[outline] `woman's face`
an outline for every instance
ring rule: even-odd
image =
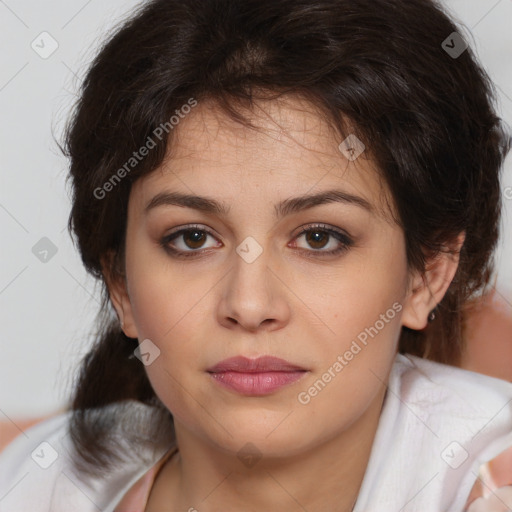
[[[263,453],[286,456],[299,453],[339,434],[361,418],[373,404],[381,404],[385,382],[395,355],[401,326],[406,320],[409,296],[404,234],[386,211],[386,190],[365,151],[356,159],[338,149],[341,141],[318,115],[294,98],[285,102],[259,102],[263,110],[252,118],[263,130],[257,131],[236,124],[207,104],[200,104],[179,123],[170,156],[160,169],[134,183],[129,201],[126,246],[127,297],[116,304],[124,320],[124,333],[141,341],[147,373],[157,395],[174,415],[178,434],[185,431],[221,449],[238,452],[248,441]],[[290,364],[247,368],[238,365],[213,368],[224,360],[240,356],[250,359],[272,356]]]

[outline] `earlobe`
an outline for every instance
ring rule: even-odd
[[[410,278],[408,294],[404,306],[402,317],[402,324],[407,327],[416,330],[424,329],[427,325],[429,316],[433,309],[441,302],[455,275],[458,267],[461,249],[465,238],[464,232],[457,237],[455,242],[427,262],[425,272],[415,272]]]
[[[102,270],[103,276],[108,289],[110,300],[118,316],[121,328],[126,336],[132,338],[138,338],[137,330],[133,319],[131,303],[127,290],[126,281],[124,277],[114,272],[111,258],[113,257],[110,253],[109,256],[101,258]]]

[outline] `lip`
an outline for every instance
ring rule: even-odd
[[[263,356],[256,359],[251,359],[241,356],[237,356],[222,361],[206,370],[215,382],[240,394],[251,396],[261,396],[269,394],[299,380],[309,370],[272,356]]]

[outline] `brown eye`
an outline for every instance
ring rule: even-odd
[[[306,239],[309,245],[316,249],[320,249],[324,247],[327,243],[329,239],[330,235],[324,231],[318,230],[311,230],[306,233]]]
[[[204,247],[209,237],[215,240],[215,237],[208,231],[198,226],[191,226],[191,227],[180,229],[166,236],[160,241],[160,245],[169,253],[173,256],[182,257],[195,256],[197,252],[199,254],[201,249],[206,249],[218,246],[218,244],[215,244]]]
[[[317,225],[315,226],[309,226],[303,229],[296,238],[297,239],[304,236],[307,246],[301,248],[313,253],[317,252],[319,256],[328,255],[334,255],[346,250],[353,245],[353,240],[344,233],[332,227],[321,225]],[[322,250],[329,246],[331,246],[331,250]]]
[[[192,249],[199,249],[204,242],[206,240],[207,236],[204,231],[198,230],[188,230],[183,232],[183,239],[188,247]]]

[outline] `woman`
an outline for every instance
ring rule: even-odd
[[[470,298],[486,289],[491,276],[500,215],[500,170],[507,147],[493,104],[492,86],[453,22],[432,1],[264,0],[158,0],[146,3],[108,40],[90,68],[63,147],[69,158],[74,200],[69,222],[86,268],[104,284],[104,307],[97,343],[85,360],[70,412],[39,424],[3,452],[0,486],[5,510],[200,510],[458,511],[471,508],[479,467],[512,447],[512,384],[457,368],[462,352],[462,309]]]

